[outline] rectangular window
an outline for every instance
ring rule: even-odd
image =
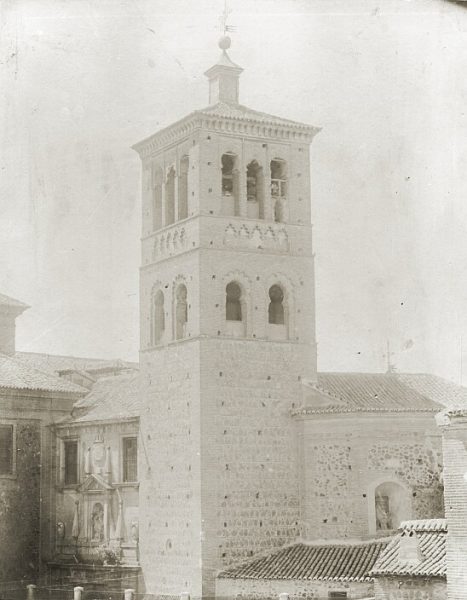
[[[9,475],[13,474],[13,425],[0,425],[0,475]]]
[[[123,439],[123,482],[137,482],[137,437],[128,437]]]
[[[78,483],[78,441],[64,441],[64,465],[65,469],[64,480],[65,485],[70,485]]]
[[[347,599],[347,592],[345,591],[329,591],[328,596],[329,600],[342,600]]]

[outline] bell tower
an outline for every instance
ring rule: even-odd
[[[294,540],[300,531],[300,504],[298,446],[290,411],[300,403],[301,379],[316,379],[316,357],[312,236],[310,220],[310,144],[318,128],[252,110],[238,103],[241,68],[229,58],[230,39],[225,36],[220,40],[221,57],[208,71],[210,106],[192,113],[134,146],[143,163],[143,214],[141,284],[141,366],[144,406],[141,414],[140,475],[140,554],[147,591],[161,596],[189,592],[193,598],[213,596],[215,572],[228,565],[277,548]]]

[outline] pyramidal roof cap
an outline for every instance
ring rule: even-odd
[[[209,76],[214,75],[221,69],[229,69],[234,71],[239,74],[244,70],[244,69],[232,61],[229,56],[226,50],[223,50],[217,63],[210,68],[204,74],[209,77]]]

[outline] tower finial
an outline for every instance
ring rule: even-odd
[[[221,27],[224,37],[228,32],[232,32],[235,31],[235,27],[227,24],[228,17],[232,13],[232,9],[228,8],[227,0],[224,0],[224,9],[222,14],[220,18],[221,23]]]
[[[224,0],[224,10],[220,19],[223,34],[219,40],[218,44],[222,52],[217,64],[204,73],[208,77],[210,84],[210,91],[209,96],[210,104],[214,104],[218,102],[224,102],[228,104],[238,104],[239,94],[239,76],[243,69],[234,63],[227,54],[227,50],[231,47],[231,39],[226,33],[236,30],[234,26],[227,24],[228,15],[232,12],[227,5],[227,0]]]
[[[219,40],[218,45],[220,49],[224,52],[230,48],[231,44],[231,38],[226,33],[235,31],[235,27],[227,24],[228,17],[232,12],[232,10],[228,8],[227,1],[228,0],[224,0],[224,9],[222,14],[220,18],[221,25],[221,29],[223,34]]]

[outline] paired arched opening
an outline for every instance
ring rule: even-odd
[[[179,284],[176,289],[175,294],[175,339],[182,339],[186,337],[186,326],[188,318],[187,289],[185,284]]]
[[[244,205],[242,205],[242,216],[257,219],[263,219],[272,214],[276,222],[287,222],[287,162],[277,157],[269,162],[270,176],[270,197],[267,197],[269,193],[266,189],[264,172],[263,167],[258,160],[254,159],[247,164],[244,174],[245,178],[246,204],[246,215]],[[238,158],[236,154],[229,152],[222,154],[221,161],[222,183],[222,203],[221,214],[231,216],[240,216],[240,199],[239,195],[240,189],[238,174],[239,173]]]
[[[264,311],[267,312],[267,319],[263,326],[265,330],[266,337],[275,340],[282,340],[288,338],[288,306],[286,302],[286,297],[285,288],[277,282],[269,287],[267,301]],[[241,336],[246,335],[247,308],[246,295],[243,286],[237,281],[233,280],[226,285],[225,292],[225,313],[226,331],[228,335]],[[254,313],[259,315],[262,313]]]
[[[164,295],[161,289],[152,294],[151,305],[151,345],[159,344],[164,334],[165,328],[164,296]]]
[[[188,215],[189,193],[188,178],[189,180],[189,156],[184,155],[177,164],[172,165],[164,172],[161,166],[154,166],[153,174],[152,195],[152,230],[156,231],[166,226],[173,224],[177,220],[187,219]]]

